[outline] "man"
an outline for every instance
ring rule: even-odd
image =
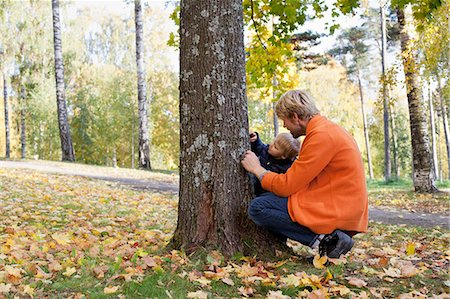
[[[250,218],[257,224],[271,231],[283,239],[290,238],[313,248],[319,247],[320,254],[336,259],[350,250],[354,243],[352,236],[357,233],[366,231],[368,223],[368,201],[364,170],[360,152],[352,136],[342,128],[320,115],[311,97],[302,90],[290,90],[282,96],[276,106],[276,114],[295,138],[306,135],[297,159],[285,174],[278,174],[268,171],[261,166],[257,157],[251,151],[247,151],[241,163],[245,169],[258,177],[264,189],[270,191],[256,198],[250,203],[248,211]]]

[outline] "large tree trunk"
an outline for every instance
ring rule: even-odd
[[[241,155],[249,148],[247,105],[245,85],[245,57],[244,52],[242,0],[182,0],[181,5],[180,53],[180,192],[178,222],[170,247],[182,248],[191,251],[199,247],[217,248],[229,256],[237,252],[250,253],[266,253],[273,252],[277,243],[276,238],[260,230],[247,218],[246,210],[251,196],[247,174],[240,164]]]
[[[438,85],[438,90],[440,107],[443,123],[445,139],[446,144],[447,156],[447,161],[448,179],[450,179],[450,133],[448,119],[448,107],[446,104],[445,105],[443,91],[442,93],[441,79],[438,73],[435,73]]]
[[[431,134],[432,140],[432,157],[435,179],[439,179],[439,169],[437,153],[436,134],[436,127],[435,114],[432,95],[431,88],[431,86],[429,86],[428,91],[428,98],[429,106]]]
[[[10,134],[9,117],[8,98],[7,85],[6,76],[4,72],[3,74],[3,86],[4,104],[5,124],[5,144],[6,148],[5,151],[5,155],[6,159],[10,159]]]
[[[373,171],[371,157],[370,145],[369,138],[367,122],[364,99],[363,95],[361,79],[360,77],[359,70],[357,70],[358,82],[360,97],[362,114],[363,118],[363,124],[365,140],[366,151],[367,155],[367,159],[369,174],[370,179],[373,179]]]
[[[21,117],[20,125],[21,137],[21,158],[24,159],[26,158],[26,102],[25,87],[22,85],[20,85],[20,93],[19,91],[20,97]]]
[[[386,44],[387,46],[386,37],[386,25],[385,10],[382,4],[380,7],[380,15],[382,42],[381,54],[382,68],[382,76],[383,80],[382,84],[383,108],[383,113],[384,135],[384,150],[385,154],[384,167],[384,176],[387,183],[391,178],[391,168],[390,147],[389,124],[389,116],[387,90],[385,79],[386,59]]]
[[[401,8],[397,8],[397,16],[400,27],[401,45],[406,86],[409,109],[413,159],[413,177],[414,187],[416,192],[424,192],[428,193],[438,191],[434,185],[434,178],[429,133],[426,114],[426,108],[419,84],[416,62],[416,55],[408,33],[406,29],[404,10]]]
[[[136,58],[137,66],[138,88],[138,97],[139,119],[139,168],[151,169],[149,141],[148,124],[148,119],[147,115],[148,106],[146,92],[145,67],[144,58],[144,45],[143,36],[144,38],[143,30],[142,11],[141,0],[135,0],[135,15],[136,37]]]
[[[61,145],[62,155],[62,161],[75,161],[75,158],[68,119],[65,95],[64,73],[62,49],[61,30],[59,11],[59,0],[52,0],[53,23],[54,39],[55,70],[56,86],[57,108]]]

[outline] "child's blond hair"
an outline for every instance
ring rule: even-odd
[[[283,156],[287,157],[288,158],[293,159],[298,155],[300,148],[300,141],[299,141],[293,137],[290,133],[279,133],[276,137],[274,141],[274,144],[283,152]]]

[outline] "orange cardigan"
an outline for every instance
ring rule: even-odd
[[[367,231],[368,219],[368,197],[362,160],[358,147],[352,136],[342,128],[320,115],[316,115],[309,122],[306,129],[306,135],[297,159],[285,174],[280,174],[269,172],[265,174],[262,180],[262,187],[267,190],[279,196],[288,197],[288,209],[291,219],[319,234],[327,234],[337,229],[361,232]]]

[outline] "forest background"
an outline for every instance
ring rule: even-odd
[[[385,163],[385,134],[383,130],[383,81],[388,91],[387,100],[390,117],[390,149],[392,178],[410,178],[412,170],[411,137],[398,28],[395,14],[385,6],[387,26],[387,55],[384,78],[382,75],[379,2],[364,2],[354,16],[346,16],[334,22],[329,18],[307,21],[286,43],[275,45],[270,42],[274,28],[267,26],[258,26],[246,15],[247,91],[250,128],[259,132],[263,140],[269,142],[278,129],[274,123],[273,104],[283,92],[291,88],[304,88],[315,96],[322,114],[346,128],[355,138],[362,152],[368,177],[383,178]],[[81,163],[133,168],[137,168],[138,128],[137,83],[133,4],[119,1],[93,2],[61,2],[63,58],[68,116],[76,160]],[[11,147],[11,158],[61,160],[61,153],[55,95],[51,3],[43,1],[3,1],[2,16],[1,66],[4,78],[0,84],[8,97]],[[176,2],[150,1],[144,5],[144,37],[150,133],[150,159],[154,169],[177,170],[179,162],[179,129],[178,52],[175,46],[177,27],[173,21]],[[419,54],[421,86],[428,107],[423,113],[427,115],[432,140],[436,177],[441,180],[449,177],[447,150],[443,119],[449,97],[448,70],[439,66],[448,65],[448,53],[444,56],[438,42],[446,41],[448,36],[441,37],[435,34],[446,25],[437,23],[423,26],[420,32],[413,29],[419,24],[411,24]],[[5,153],[5,125],[0,127],[0,153]],[[367,149],[361,105],[363,99],[367,121]],[[436,14],[448,18],[445,2]],[[1,101],[0,111],[4,111],[6,101]],[[0,123],[5,123],[4,113],[0,113]],[[368,165],[369,158],[373,169],[371,176]],[[438,57],[439,63],[433,63],[433,57]]]

